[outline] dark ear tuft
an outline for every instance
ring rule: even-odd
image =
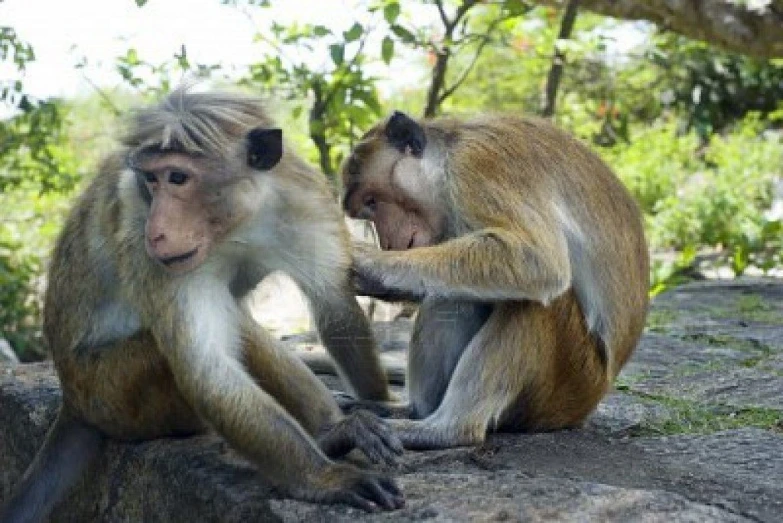
[[[250,167],[257,170],[269,170],[279,163],[282,157],[283,151],[282,129],[275,129],[257,128],[250,131],[247,136],[248,143],[247,162]]]
[[[414,156],[418,158],[422,158],[426,143],[426,137],[423,128],[415,121],[403,113],[396,110],[388,121],[385,130],[385,134],[390,144],[401,152],[409,151]]]

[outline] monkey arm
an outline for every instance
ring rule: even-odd
[[[312,308],[313,314],[320,337],[325,347],[338,364],[345,381],[349,383],[360,399],[387,401],[392,399],[371,328],[368,320],[358,304],[354,295],[346,286],[329,297],[323,297],[318,305]]]
[[[176,295],[177,306],[171,306],[156,318],[152,330],[171,368],[180,391],[193,408],[237,449],[258,464],[262,472],[272,473],[269,479],[287,486],[309,482],[310,477],[321,473],[332,464],[297,421],[271,396],[254,382],[240,362],[240,327],[237,320],[241,314],[228,290],[217,284],[200,279],[191,285],[184,284],[182,291]]]
[[[190,405],[234,447],[257,464],[270,482],[282,487],[293,496],[314,502],[345,502],[371,511],[379,506],[389,510],[402,506],[402,494],[391,479],[344,464],[332,462],[305,430],[277,401],[257,384],[241,365],[239,312],[227,288],[197,280],[195,285],[185,285],[177,296],[178,306],[168,306],[169,313],[159,314],[152,330],[169,363],[178,387]],[[358,434],[360,426],[352,433],[338,430],[349,437]]]
[[[355,253],[355,270],[369,285],[393,293],[406,293],[445,296],[457,299],[484,301],[511,300],[531,300],[547,303],[565,291],[571,284],[571,271],[566,238],[562,231],[546,228],[544,234],[521,228],[503,228],[493,227],[476,231],[436,245],[401,251],[382,251],[362,249]]]

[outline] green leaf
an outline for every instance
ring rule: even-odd
[[[143,7],[147,2],[147,0],[135,0],[136,5],[139,7]]]
[[[139,65],[138,52],[133,48],[127,50],[125,59],[126,63],[131,66]]]
[[[335,65],[341,65],[344,61],[344,53],[345,49],[343,44],[333,44],[329,46],[330,52],[331,57]]]
[[[385,20],[390,24],[394,24],[396,20],[400,13],[400,6],[398,2],[390,2],[384,6],[383,12]]]
[[[320,37],[327,36],[325,35],[331,34],[331,30],[328,28],[322,25],[317,25],[312,28],[312,32],[315,36]]]
[[[394,51],[394,42],[391,37],[385,36],[382,41],[381,50],[381,55],[384,62],[388,65],[393,57]]]
[[[407,29],[399,25],[391,25],[392,32],[397,36],[405,43],[416,43],[416,38],[414,34]]]
[[[346,42],[352,42],[358,39],[362,35],[363,29],[362,25],[358,23],[354,23],[354,25],[347,31],[343,33]]]

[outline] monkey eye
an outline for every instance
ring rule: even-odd
[[[347,164],[347,173],[351,176],[358,176],[360,173],[360,166],[358,160],[353,156],[351,156]]]
[[[377,202],[374,196],[367,196],[363,201],[362,214],[367,215],[371,215],[375,213],[377,209]]]
[[[145,171],[141,173],[146,183],[153,184],[157,182],[157,177],[154,173]]]
[[[182,185],[186,183],[189,177],[187,174],[181,171],[170,171],[168,178],[169,183],[176,185]]]

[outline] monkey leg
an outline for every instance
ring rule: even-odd
[[[423,418],[429,416],[440,404],[455,367],[467,346],[488,318],[493,307],[487,304],[430,298],[422,302],[411,338],[408,355],[408,374],[407,379],[411,418]]]
[[[160,351],[154,339],[148,331],[143,331],[123,341],[99,348],[72,351],[65,357],[57,358],[56,363],[62,386],[64,402],[76,415],[115,439],[128,440],[144,440],[160,437],[188,435],[204,431],[205,425],[186,401],[177,386],[168,363]]]
[[[364,400],[355,400],[349,397],[341,397],[337,400],[344,411],[350,412],[358,408],[368,409],[385,418],[423,418],[431,414],[439,405],[446,390],[455,366],[468,344],[484,323],[492,310],[491,305],[470,302],[428,298],[421,304],[411,338],[408,353],[407,378],[409,403],[405,404]]]
[[[532,303],[498,303],[484,325],[470,342],[459,359],[439,407],[424,420],[390,420],[406,448],[429,449],[478,444],[484,441],[488,430],[506,429],[521,430],[550,430],[579,425],[597,404],[607,387],[606,374],[596,346],[587,332],[577,304],[570,294],[557,300],[548,308]]]
[[[314,375],[300,359],[283,347],[265,330],[248,317],[243,324],[243,351],[246,366],[257,383],[286,409],[318,443],[323,452],[331,458],[340,457],[356,448],[363,452],[371,462],[393,464],[403,449],[400,441],[387,424],[369,412],[358,410],[344,416],[325,384]]]

